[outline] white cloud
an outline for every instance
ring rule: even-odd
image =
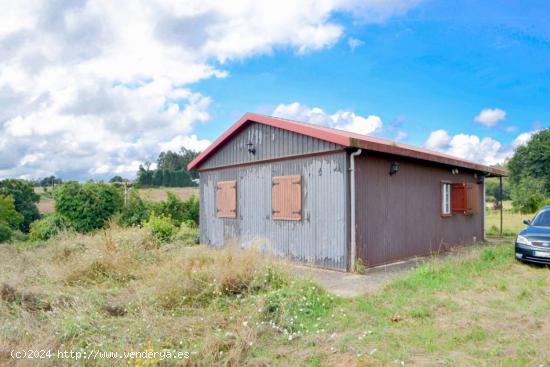
[[[440,129],[441,130],[432,131],[424,145],[426,148],[434,150],[441,151],[448,147],[451,140],[451,138],[446,130]]]
[[[356,38],[350,37],[348,39],[348,45],[352,52],[356,50],[355,49],[365,44],[364,43],[362,40]]]
[[[521,134],[516,137],[512,143],[512,146],[515,148],[519,147],[519,146],[527,144],[531,139],[534,134],[538,132],[538,130],[533,130],[535,131],[526,132]]]
[[[341,110],[331,114],[324,112],[321,108],[317,107],[310,108],[297,102],[289,104],[281,104],[277,106],[273,112],[274,116],[305,122],[338,129],[365,135],[369,134],[381,129],[383,123],[379,116],[371,115],[363,117],[350,111],[345,111]]]
[[[195,135],[187,136],[181,135],[177,135],[172,140],[160,144],[160,149],[163,151],[171,150],[174,151],[179,151],[180,148],[183,147],[190,150],[198,151],[202,151],[206,149],[211,143],[208,139],[200,139]]]
[[[513,155],[514,149],[523,144],[527,143],[536,131],[523,133],[517,136],[512,143],[508,145],[504,145],[490,137],[485,137],[481,139],[477,135],[457,134],[452,136],[445,130],[432,131],[425,143],[424,146],[429,149],[449,154],[454,156],[473,161],[489,165],[493,165],[498,163],[502,163]]]
[[[400,130],[400,131],[397,132],[395,139],[395,141],[400,141],[404,140],[408,138],[408,133]]]
[[[497,108],[491,109],[490,107],[485,109],[481,110],[479,114],[475,116],[474,120],[488,127],[492,127],[496,125],[500,121],[506,119],[506,113],[504,110]]]
[[[334,13],[348,13],[358,22],[378,22],[405,12],[418,2],[407,0],[393,0],[388,2],[376,0],[278,1],[177,1],[173,0],[45,2],[31,1],[3,1],[0,19],[0,176],[38,177],[53,174],[74,178],[87,178],[94,175],[106,177],[114,173],[132,173],[139,161],[154,159],[161,148],[185,145],[201,150],[208,142],[191,134],[196,123],[208,121],[210,98],[192,90],[191,84],[207,78],[222,78],[228,75],[223,62],[242,59],[258,54],[268,54],[282,48],[291,48],[297,53],[305,53],[329,47],[340,40],[345,32],[344,26],[333,19]],[[365,132],[381,123],[373,117],[363,118],[350,113],[339,118],[347,128]]]

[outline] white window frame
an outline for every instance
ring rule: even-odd
[[[446,182],[442,182],[441,187],[441,215],[445,216],[449,216],[452,215],[451,200],[451,183]]]

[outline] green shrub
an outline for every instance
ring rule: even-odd
[[[4,243],[10,241],[12,237],[13,233],[13,229],[6,223],[4,222],[0,222],[0,243]]]
[[[333,308],[334,304],[333,298],[326,293],[322,288],[309,281],[299,281],[288,287],[284,287],[271,292],[266,295],[264,307],[262,311],[264,320],[274,324],[286,330],[291,333],[309,330],[319,326],[317,322],[319,318],[325,316]]]
[[[14,199],[10,196],[4,196],[0,195],[0,222],[4,223],[13,229],[19,228],[24,219],[23,215],[16,211],[15,206]]]
[[[39,195],[36,194],[32,185],[27,181],[15,179],[6,179],[1,181],[0,182],[0,195],[7,196],[11,196],[14,200],[15,210],[23,216],[23,219],[19,225],[19,229],[24,232],[28,232],[32,222],[39,219],[40,215],[36,204],[39,200]]]
[[[527,176],[524,176],[512,189],[513,208],[523,214],[527,214],[535,212],[544,205],[546,199],[544,193],[544,183],[542,180]]]
[[[90,182],[82,185],[74,181],[70,181],[57,188],[54,194],[56,212],[60,215],[67,226],[79,232],[86,232],[103,227],[108,219],[110,218],[122,207],[123,201],[121,190],[115,186],[102,183],[94,183]]]
[[[124,205],[118,218],[118,222],[123,226],[137,226],[141,225],[148,219],[149,215],[149,208],[146,202],[142,200],[137,191],[132,190],[128,197],[127,203]]]
[[[62,219],[56,215],[48,215],[43,218],[32,223],[30,229],[29,239],[32,241],[45,241],[56,235],[64,226]]]
[[[194,226],[190,226],[188,223],[183,223],[180,227],[176,235],[176,239],[181,242],[187,246],[191,246],[196,245],[200,243],[200,236],[198,227]]]
[[[190,197],[183,203],[185,204],[186,212],[187,214],[185,219],[184,217],[184,221],[191,221],[197,226],[199,225],[200,211],[200,204],[199,199],[195,196],[194,195]]]
[[[158,215],[154,212],[152,212],[148,220],[145,224],[145,228],[149,230],[154,239],[162,243],[170,241],[173,237],[176,231],[176,228],[173,224],[170,218],[162,215]]]
[[[163,215],[171,218],[174,224],[178,226],[182,223],[191,221],[197,226],[199,222],[199,201],[194,195],[184,201],[179,198],[174,194],[170,192],[167,192],[167,200],[164,201],[157,204],[156,210]]]

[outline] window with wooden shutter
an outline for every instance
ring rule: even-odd
[[[452,213],[460,213],[465,214],[467,210],[467,198],[466,183],[451,183],[451,193]]]
[[[478,214],[480,209],[479,198],[479,185],[470,183],[454,183],[450,186],[452,186],[451,198],[452,198],[452,213],[460,213],[466,215]]]
[[[217,218],[236,218],[237,204],[236,181],[222,181],[217,183],[216,194],[216,200]]]
[[[272,178],[272,218],[275,220],[292,220],[299,221],[302,217],[302,204],[301,181],[301,176],[279,176]]]

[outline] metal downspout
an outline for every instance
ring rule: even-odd
[[[502,239],[503,235],[503,185],[502,176],[500,176],[499,179],[499,185],[500,205],[500,236]]]
[[[350,198],[351,202],[350,207],[351,211],[350,226],[351,243],[350,266],[350,271],[355,271],[356,253],[356,212],[355,177],[355,157],[362,153],[362,149],[358,149],[358,150],[350,155],[351,158],[350,163]]]

